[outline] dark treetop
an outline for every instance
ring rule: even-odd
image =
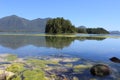
[[[68,33],[75,33],[76,32],[76,28],[73,26],[69,20],[65,20],[64,18],[56,18],[48,20],[48,23],[47,21],[45,32],[47,33],[49,33],[52,34],[50,33],[55,34]]]

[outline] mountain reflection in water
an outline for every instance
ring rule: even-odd
[[[32,36],[18,35],[1,35],[0,38],[0,45],[8,48],[15,49],[29,45],[32,45],[38,47],[51,47],[61,49],[67,46],[68,46],[75,40],[83,41],[88,40],[99,40],[97,41],[102,40],[106,39],[101,37],[100,38],[98,37],[63,37],[49,36]]]

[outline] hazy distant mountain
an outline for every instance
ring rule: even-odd
[[[120,34],[120,31],[110,31],[110,34]]]
[[[16,16],[17,15],[11,15],[13,16],[8,16],[0,19],[0,31],[7,32],[43,32],[41,33],[45,32],[45,28],[46,22],[51,18],[40,19],[40,18],[32,20],[30,20]]]

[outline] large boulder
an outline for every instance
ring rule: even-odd
[[[110,61],[117,63],[120,63],[120,59],[116,57],[112,57],[111,59],[110,57]]]
[[[98,65],[94,65],[90,70],[91,74],[95,76],[100,76],[101,77],[110,75],[111,71],[109,67],[107,65],[103,64],[96,64]]]

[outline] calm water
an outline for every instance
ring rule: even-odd
[[[39,36],[21,35],[0,35],[0,54],[9,53],[16,54],[20,57],[37,56],[43,56],[55,54],[64,54],[66,55],[78,57],[95,61],[109,61],[109,58],[113,57],[117,57],[120,58],[120,38],[116,38],[119,37],[120,37],[118,34],[117,37],[113,38],[109,38],[95,37],[87,37],[89,36],[84,37],[82,37],[86,35],[82,35],[78,34],[77,35],[76,37],[64,37],[46,36]],[[94,36],[93,34],[92,36]]]
[[[112,57],[116,57],[120,58],[120,35],[96,35],[91,34],[91,35],[80,34],[72,35],[72,37],[68,35],[63,37],[64,36],[49,36],[44,34],[40,35],[32,34],[28,35],[28,34],[21,35],[21,34],[0,34],[0,54],[4,54],[9,53],[18,55],[20,57],[32,57],[47,56],[57,54],[68,55],[66,56],[82,58],[81,61],[77,61],[77,64],[85,63],[87,62],[91,64],[97,64],[101,63],[109,65],[110,68],[112,73],[111,74],[111,75],[104,77],[95,77],[91,75],[88,69],[81,74],[75,75],[76,76],[81,80],[93,80],[89,78],[92,78],[96,80],[120,80],[120,64],[118,63],[114,63],[109,60]],[[70,75],[71,75],[71,73],[67,74]],[[107,36],[107,38],[105,37]],[[82,61],[84,62],[81,62]]]

